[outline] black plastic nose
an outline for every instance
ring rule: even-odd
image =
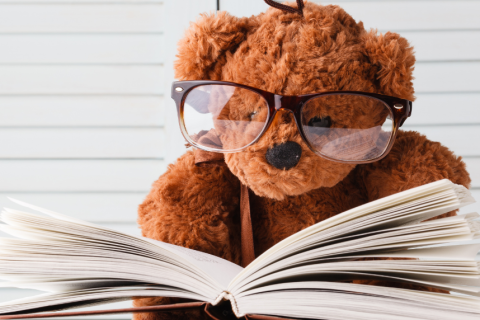
[[[301,146],[297,143],[292,141],[288,141],[288,142],[278,145],[268,150],[266,154],[266,158],[268,163],[275,167],[279,169],[283,169],[287,170],[295,167],[298,163],[301,157],[302,151]]]

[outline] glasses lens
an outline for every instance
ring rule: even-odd
[[[266,124],[269,112],[265,99],[256,92],[230,85],[204,85],[196,87],[189,92],[184,103],[183,116],[185,129],[189,137],[198,145],[206,148],[211,151],[236,151],[249,145],[260,135]]]
[[[301,115],[303,130],[308,141],[318,153],[337,160],[348,161],[367,161],[374,160],[382,156],[386,150],[393,133],[393,117],[389,107],[383,102],[372,97],[344,94],[332,94],[318,97],[308,101],[302,109]]]

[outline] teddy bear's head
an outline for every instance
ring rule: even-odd
[[[366,32],[361,21],[357,22],[338,6],[324,6],[306,2],[302,15],[271,8],[264,13],[247,18],[234,17],[225,12],[204,15],[189,27],[184,38],[180,41],[178,59],[175,63],[176,77],[181,80],[207,80],[228,81],[246,85],[281,95],[297,95],[331,91],[358,91],[376,93],[413,100],[412,70],[415,60],[412,49],[405,39],[394,33],[379,35],[374,31]],[[298,195],[320,187],[332,187],[346,177],[354,168],[355,164],[331,161],[314,153],[302,139],[291,112],[280,110],[269,128],[257,142],[239,152],[225,154],[225,160],[232,173],[258,195],[280,200],[289,195]],[[321,118],[337,124],[355,121],[358,126],[366,125],[375,120],[366,113],[346,107],[323,109]],[[255,114],[246,96],[230,103],[228,112]],[[290,155],[296,159],[287,159],[288,165],[283,161]],[[276,161],[275,157],[280,154],[283,160]],[[297,8],[296,3],[285,3],[290,6]]]

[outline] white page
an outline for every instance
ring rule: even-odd
[[[364,251],[380,250],[385,251],[390,249],[390,253],[393,249],[405,251],[409,246],[422,245],[428,243],[434,244],[441,242],[445,237],[447,241],[454,240],[453,233],[458,237],[470,236],[469,220],[478,215],[473,215],[458,216],[422,223],[408,227],[401,227],[385,230],[381,232],[367,233],[351,240],[345,241],[352,237],[349,237],[332,245],[326,244],[285,258],[264,266],[261,270],[257,270],[248,277],[236,282],[234,286],[230,285],[229,291],[236,292],[246,283],[263,277],[277,270],[294,267],[300,263],[305,263],[314,264],[313,259],[320,269],[323,263],[329,262],[327,258],[334,256],[338,258],[345,256],[358,255]],[[434,227],[442,225],[440,229]]]
[[[443,209],[426,210],[435,213],[432,216],[446,212],[476,201],[471,196],[468,190],[462,186],[453,184],[451,181],[445,179],[412,189],[368,203],[339,214],[338,215],[311,226],[283,240],[268,250],[254,261],[237,276],[233,279],[229,286],[233,288],[254,272],[263,267],[266,260],[275,255],[280,255],[284,254],[283,250],[296,242],[299,242],[317,233],[324,231],[341,224],[364,216],[372,212],[377,212],[381,210],[391,208],[402,203],[408,203],[416,199],[437,194],[441,192],[453,195],[448,199],[452,198],[446,204],[438,206]]]
[[[185,261],[189,263],[185,265],[194,265],[193,272],[197,275],[202,272],[225,288],[232,279],[242,272],[243,268],[217,257],[200,252],[149,239],[137,237],[132,237],[80,221],[43,209],[29,205],[26,205],[33,209],[38,210],[51,216],[57,218],[74,223],[83,223],[84,226],[92,227],[99,231],[106,240],[111,236],[114,242],[117,239],[130,239],[149,244],[169,252],[174,256],[179,258],[179,261]],[[275,246],[277,251],[281,251],[286,246],[319,232],[336,226],[346,221],[350,221],[355,217],[362,217],[369,213],[372,208],[376,210],[384,208],[390,208],[394,205],[400,203],[407,203],[409,199],[398,200],[403,198],[395,195],[389,199],[385,198],[375,204],[370,203],[341,214],[311,227],[295,235],[284,240],[281,246]],[[452,188],[451,182],[446,181],[433,183],[434,188],[425,186],[405,192],[413,198],[419,199],[426,194],[431,194],[439,191],[443,191],[447,195],[444,202],[442,196],[437,196],[440,210],[456,207],[463,201],[463,205],[470,200],[467,194],[462,195],[463,189],[460,187],[455,187],[460,194],[458,201],[455,192],[451,192]],[[444,276],[434,273],[445,270],[454,273],[456,266],[446,267],[441,264],[437,265],[425,266],[426,270],[433,270],[434,272],[422,272],[422,268],[409,268],[405,266],[406,270],[401,268],[390,271],[388,263],[381,263],[371,266],[370,270],[365,269],[371,265],[364,263],[363,268],[364,272],[377,271],[381,273],[388,272],[393,273],[392,275],[382,275],[386,278],[395,278],[394,274],[408,278],[417,275],[424,274],[429,276],[428,279],[432,281],[439,280],[439,277],[444,278]],[[330,263],[330,267],[323,263],[318,266],[320,273],[327,274],[363,274],[356,270],[355,264],[346,264],[340,261],[339,263]],[[25,216],[24,220],[20,219],[16,220],[12,220],[14,224],[18,224],[16,231],[21,233],[28,232],[28,228],[22,229],[23,222],[30,227],[35,224],[35,219]],[[132,263],[126,265],[119,271],[133,274],[142,268],[142,263]],[[403,246],[410,244],[413,246],[421,244],[423,245],[431,243],[433,241],[406,241]],[[45,279],[48,279],[49,273],[53,276],[57,272],[48,270],[48,260],[44,264]],[[68,226],[62,226],[59,233],[63,232],[67,239],[71,237],[68,231]],[[106,263],[102,272],[108,272],[109,269],[115,269],[115,264]],[[41,223],[39,228],[45,227],[50,228],[55,226],[55,223],[46,221],[45,224]],[[388,241],[384,245],[381,241],[376,243],[376,248],[388,247]],[[74,293],[68,293],[65,297],[69,299],[79,299]],[[146,268],[148,274],[160,274],[153,268]],[[277,309],[283,308],[287,311],[288,305],[277,304]],[[259,281],[263,285],[268,285],[268,279],[264,278]],[[475,273],[475,268],[469,265],[469,272]],[[445,237],[445,240],[462,237],[460,236]],[[67,283],[67,285],[79,285],[79,282],[75,283],[76,279],[71,283]],[[290,270],[292,275],[301,270],[299,267],[297,270]],[[87,262],[79,268],[88,268],[88,260]],[[80,235],[76,241],[81,243],[83,237]],[[332,314],[341,314],[342,310],[336,310]],[[17,268],[20,270],[25,267],[20,263]],[[284,274],[286,282],[290,276],[289,274]],[[421,283],[423,278],[419,276],[417,283]],[[420,254],[428,255],[428,250]],[[467,275],[460,278],[465,279],[469,278]],[[302,312],[309,312],[306,307]],[[308,268],[304,268],[307,272],[311,272]],[[362,299],[357,297],[355,301],[359,301]],[[164,276],[169,277],[168,271]],[[461,233],[461,226],[457,228]],[[269,250],[270,254],[276,250]],[[343,316],[349,315],[347,311]],[[88,240],[88,235],[83,238]],[[144,248],[150,248],[145,244]],[[447,280],[445,286],[449,285]],[[404,210],[408,213],[408,208]],[[355,246],[351,248],[357,250]],[[450,255],[455,255],[452,251]],[[96,297],[100,300],[100,295]],[[459,286],[454,284],[452,287]],[[257,261],[252,264],[258,263],[258,259]],[[73,274],[77,271],[73,270]],[[277,278],[275,276],[270,279]],[[479,278],[471,278],[476,280]],[[186,291],[182,291],[184,295]],[[102,299],[106,298],[102,295]],[[437,212],[433,209],[432,212]],[[368,220],[365,225],[368,225]],[[36,228],[32,227],[33,231]],[[72,265],[72,268],[76,266]]]
[[[135,297],[150,297],[154,296],[171,297],[179,297],[189,299],[202,301],[204,297],[190,293],[172,290],[169,288],[164,288],[158,287],[108,288],[81,290],[65,293],[49,293],[2,303],[0,303],[0,314],[5,313],[10,313],[15,312],[48,306],[53,306],[52,311],[58,310],[58,307],[53,307],[59,304],[67,304],[74,303],[79,306],[91,305],[100,302],[104,303],[125,300],[129,300]]]
[[[361,255],[361,257],[402,257],[407,258],[430,259],[443,259],[447,258],[451,260],[470,260],[474,261],[477,255],[480,250],[480,244],[467,244],[465,245],[454,245],[417,249],[413,249],[394,252],[379,253],[373,254],[369,254]]]
[[[67,216],[23,202],[13,199],[9,199],[18,204],[45,214],[54,218],[78,225],[81,225],[92,228],[101,232],[104,230],[109,233],[108,237],[115,236],[125,237],[134,241],[137,239],[143,242],[147,242],[174,254],[182,259],[184,259],[191,265],[200,270],[220,285],[223,289],[227,288],[228,284],[234,276],[241,272],[243,268],[235,264],[221,258],[209,254],[162,242],[143,237],[138,237],[130,235],[124,235],[114,230],[110,230],[78,219],[71,218]],[[13,235],[23,238],[38,239],[43,237],[34,234],[31,230],[24,229],[20,226],[0,226],[1,229]],[[7,213],[16,214],[22,214],[23,213],[15,210],[8,209]],[[32,215],[24,213],[25,216]],[[67,239],[72,237],[67,236]]]
[[[202,252],[166,243],[147,238],[142,238],[167,250],[175,252],[178,255],[192,263],[194,265],[200,268],[211,277],[220,283],[226,290],[231,280],[244,269],[242,267],[224,259]]]
[[[360,311],[372,317],[366,319],[390,319],[390,315],[407,314],[409,320],[418,317],[422,319],[474,319],[480,315],[480,299],[471,297],[459,297],[446,294],[416,291],[405,289],[391,288],[345,283],[319,282],[302,282],[268,286],[252,290],[252,292],[239,295],[236,299],[239,315],[261,312],[281,316],[295,315],[299,317],[304,316],[311,310],[313,315],[321,315],[322,319],[329,319],[334,314],[340,314],[343,310]],[[329,314],[325,313],[326,308],[330,308]],[[360,319],[358,313],[354,319]]]
[[[85,221],[78,219],[65,215],[46,209],[29,204],[9,197],[8,199],[13,202],[21,206],[32,209],[32,210],[40,212],[57,219],[63,220],[83,225],[87,225],[91,227],[98,228],[98,226],[94,224],[89,223]]]
[[[453,194],[457,194],[463,204],[466,205],[475,201],[470,195],[467,189],[462,186],[455,185],[447,179],[441,180],[396,194],[371,202],[365,204],[342,213],[313,225],[281,241],[265,252],[255,260],[235,278],[231,282],[235,282],[240,278],[252,270],[264,260],[292,244],[308,237],[314,234],[366,215],[367,213],[379,211],[393,207],[399,204],[404,203],[430,195],[436,192],[446,192],[450,191]]]

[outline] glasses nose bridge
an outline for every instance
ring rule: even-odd
[[[303,138],[302,130],[300,127],[299,118],[298,114],[300,109],[302,105],[302,101],[299,97],[295,96],[290,96],[274,95],[275,108],[275,112],[274,116],[278,115],[278,111],[286,111],[285,115],[290,113],[293,117],[294,123],[296,124],[297,128],[302,136]],[[279,117],[275,117],[276,119]]]
[[[285,110],[289,111],[294,114],[296,114],[297,110],[301,107],[301,102],[299,98],[295,96],[289,96],[275,95],[275,110],[277,111],[281,110]]]

